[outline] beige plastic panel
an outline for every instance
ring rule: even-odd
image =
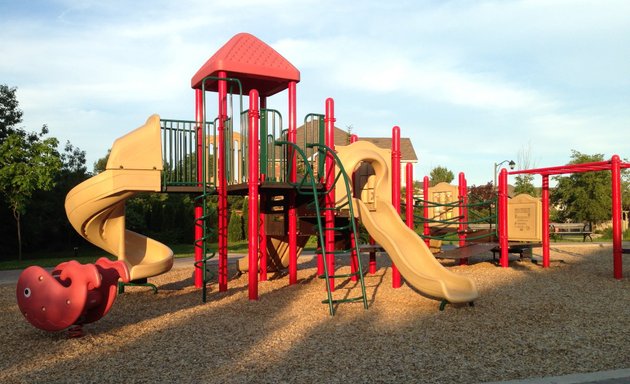
[[[429,195],[428,200],[434,202],[441,204],[446,204],[458,202],[458,197],[459,191],[457,186],[444,182],[442,182],[428,189]],[[437,220],[447,220],[455,218],[459,216],[459,207],[429,206],[429,218]],[[444,224],[436,223],[429,223],[430,226],[438,225],[440,226],[444,226]],[[454,223],[447,226],[458,226],[456,220]]]
[[[542,204],[540,199],[531,196],[527,194],[519,194],[508,201],[508,236],[510,241],[517,241],[538,242],[542,241]]]

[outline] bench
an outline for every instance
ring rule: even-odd
[[[574,236],[582,236],[585,243],[587,236],[592,243],[593,240],[591,236],[592,232],[590,224],[586,223],[551,223],[549,230],[550,236],[555,238],[559,237]]]

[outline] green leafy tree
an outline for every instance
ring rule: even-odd
[[[521,194],[527,194],[533,196],[537,196],[538,192],[533,184],[534,176],[530,174],[523,174],[515,176],[514,195]]]
[[[469,221],[474,221],[478,224],[493,224],[496,222],[497,208],[496,199],[497,197],[495,188],[492,182],[489,182],[484,185],[473,185],[468,187],[468,204],[470,205],[468,210],[469,216]],[[487,241],[494,241],[494,238],[488,238]]]
[[[39,250],[48,250],[57,251],[68,250],[74,247],[81,248],[89,244],[71,227],[66,215],[64,201],[69,191],[89,177],[86,165],[85,152],[67,142],[60,157],[62,162],[61,171],[56,175],[54,189],[47,191],[39,190],[35,191],[29,204],[29,212],[37,212],[37,215],[28,213],[28,220],[22,220],[22,227],[24,251]]]
[[[445,167],[440,166],[436,166],[431,170],[429,175],[430,181],[431,186],[434,186],[441,182],[451,183],[454,178],[453,172],[449,170]]]
[[[104,171],[105,171],[106,167],[111,151],[111,149],[109,149],[107,153],[104,157],[98,159],[93,165],[93,172],[94,174],[98,174]]]
[[[9,207],[16,222],[18,246],[18,259],[22,259],[22,247],[21,216],[25,213],[34,192],[38,190],[46,191],[52,189],[55,184],[55,177],[63,165],[57,150],[58,140],[53,137],[45,138],[48,131],[45,125],[39,134],[28,134],[19,131],[9,134],[0,145],[0,191]]]
[[[574,173],[567,176],[558,176],[554,178],[557,182],[556,188],[551,191],[550,200],[557,209],[556,219],[561,221],[582,222],[587,222],[593,225],[610,219],[612,202],[611,195],[611,177],[610,172],[601,171],[597,172]],[[577,164],[600,161],[604,160],[604,154],[587,155],[572,149],[570,164]]]
[[[240,241],[244,239],[243,228],[243,221],[242,216],[235,211],[232,211],[229,221],[228,228],[228,241],[233,242]]]
[[[23,113],[19,108],[19,104],[16,96],[17,88],[15,87],[10,87],[4,84],[0,84],[0,142],[4,141],[10,134],[20,131],[17,125],[21,123]]]
[[[533,196],[537,196],[538,192],[533,183],[534,175],[528,174],[520,174],[515,177],[514,194],[527,194]],[[523,170],[530,169],[536,167],[531,162],[531,144],[527,145],[517,152],[517,162],[519,169]]]

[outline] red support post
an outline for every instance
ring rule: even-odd
[[[267,202],[266,197],[259,194],[259,234],[258,238],[259,262],[259,281],[268,281],[268,264],[267,266],[268,258],[267,240],[266,229],[266,214],[262,212],[262,208]],[[267,97],[260,97],[259,116],[263,110],[267,109]],[[268,138],[264,137],[259,139],[259,158],[260,156],[261,147],[267,145],[266,139]],[[259,174],[261,186],[266,178],[266,174],[262,174],[263,170],[259,164]],[[260,119],[259,122],[259,132],[258,136],[260,136]],[[267,124],[267,130],[269,123],[267,122]]]
[[[289,250],[289,284],[292,285],[297,283],[297,228],[296,192],[294,190],[289,196],[288,220]],[[294,143],[296,142],[297,119],[296,115],[297,111],[297,101],[296,82],[290,82],[288,85],[288,137],[288,141]],[[297,179],[297,166],[296,155],[294,150],[291,146],[288,152],[291,172],[289,176],[289,181],[295,183]]]
[[[258,224],[259,210],[258,206],[259,200],[258,190],[259,174],[259,162],[258,137],[260,112],[259,109],[259,95],[257,90],[251,90],[249,94],[249,111],[248,116],[249,122],[248,143],[249,151],[248,174],[248,193],[249,197],[248,212],[249,216],[248,227],[248,239],[258,239]],[[248,283],[249,300],[258,300],[258,241],[250,241],[248,249],[248,260],[249,264]]]
[[[410,229],[414,230],[414,201],[413,197],[414,193],[413,178],[413,164],[407,162],[406,167],[406,224]]]
[[[218,172],[217,178],[218,202],[218,273],[219,291],[226,291],[228,279],[227,248],[228,216],[227,192],[226,165],[225,123],[228,118],[227,111],[227,82],[224,80],[218,80],[219,111],[218,122],[218,144],[215,139],[215,144],[218,148],[217,164]],[[220,71],[217,77],[224,78],[228,77],[225,71]]]
[[[334,160],[330,154],[327,154],[325,162],[325,189],[330,192],[325,196],[325,243],[326,259],[329,275],[334,275],[335,262],[333,253],[335,245],[335,231],[329,228],[334,228],[335,220],[333,210],[335,206],[335,192],[334,188],[335,168]],[[336,120],[334,114],[334,101],[331,97],[326,100],[325,117],[325,137],[326,145],[333,150],[335,146],[334,141],[334,124]],[[335,287],[333,278],[330,278],[330,288],[332,292]]]
[[[499,218],[498,222],[499,228],[499,243],[501,252],[500,259],[500,264],[502,268],[507,268],[509,264],[508,253],[508,246],[509,248],[508,239],[507,206],[508,202],[507,185],[507,172],[505,168],[502,168],[499,175],[499,191],[498,202],[499,210],[498,208]]]
[[[376,257],[376,252],[373,248],[376,244],[374,239],[370,236],[369,239],[369,243],[372,247],[370,250],[369,255],[369,268],[368,270],[369,274],[375,274],[377,270]]]
[[[542,191],[541,195],[542,205],[542,240],[543,262],[542,264],[543,268],[548,268],[550,265],[550,254],[549,221],[549,175],[542,175]]]
[[[459,195],[458,199],[459,201],[459,222],[458,231],[459,243],[459,247],[463,247],[466,246],[466,233],[468,218],[468,204],[467,183],[464,172],[460,172],[458,181],[459,181],[458,189]],[[462,265],[468,265],[468,258],[461,258],[459,264]]]
[[[622,231],[621,220],[622,216],[621,181],[621,162],[618,155],[613,155],[611,159],[611,170],[612,202],[612,219],[613,241],[613,273],[615,279],[622,279],[623,272],[622,257],[623,252],[622,243]]]
[[[428,176],[424,176],[423,181],[423,214],[424,218],[423,231],[425,244],[429,247],[430,245],[430,228],[428,218],[429,220],[429,208],[428,204],[429,198],[429,184],[430,184]]]
[[[203,128],[204,118],[203,93],[201,89],[195,89],[195,119],[197,124],[196,131],[197,140],[196,144],[197,166],[197,181],[200,187],[203,180],[203,154],[204,150],[203,135]],[[194,231],[194,237],[195,241],[194,256],[195,265],[201,262],[204,256],[202,247],[197,245],[197,240],[204,238],[203,227],[200,222],[203,217],[203,208],[201,199],[195,200],[194,213],[195,222]],[[203,271],[199,268],[195,268],[194,279],[194,284],[197,289],[203,287]]]
[[[400,129],[398,126],[394,126],[392,130],[392,148],[391,152],[392,182],[392,204],[398,213],[400,214],[400,188],[401,180],[400,173],[401,165],[400,136]],[[402,284],[400,272],[392,261],[392,288],[400,288]]]

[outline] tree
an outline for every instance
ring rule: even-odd
[[[229,221],[228,228],[228,240],[231,242],[235,242],[240,241],[244,239],[243,228],[243,220],[242,216],[235,211],[232,211]]]
[[[528,174],[520,174],[515,177],[515,181],[514,194],[528,194],[532,196],[537,196],[537,191],[533,183],[534,175]],[[528,169],[535,168],[535,165],[531,163],[531,143],[528,143],[528,145],[520,149],[517,154],[517,163],[520,170],[524,170]]]
[[[28,207],[29,212],[36,212],[36,215],[28,214],[28,220],[22,220],[22,231],[24,239],[23,246],[23,251],[36,249],[60,251],[88,245],[83,238],[78,234],[70,224],[66,215],[64,201],[69,191],[89,177],[86,165],[85,152],[67,142],[60,156],[62,162],[61,171],[56,175],[54,189],[47,191],[35,190]]]
[[[9,87],[4,84],[0,84],[0,142],[2,142],[11,134],[19,131],[17,125],[21,123],[23,113],[19,108],[19,104],[16,95],[17,87]]]
[[[434,186],[441,182],[450,183],[454,178],[453,172],[449,170],[445,167],[439,166],[435,166],[430,172],[430,182],[431,186]]]
[[[496,205],[497,207],[496,200],[497,196],[495,187],[491,181],[483,185],[478,186],[474,185],[468,187],[468,192],[469,198],[468,202],[471,206],[469,208],[469,220],[494,223],[497,214]]]
[[[21,261],[22,255],[21,217],[24,214],[33,194],[37,190],[49,190],[54,187],[56,174],[61,170],[62,163],[57,150],[58,140],[53,137],[47,138],[43,137],[48,133],[47,127],[43,126],[39,134],[27,134],[17,131],[9,134],[0,145],[0,191],[8,205],[16,222],[18,245],[18,257]]]
[[[103,157],[98,159],[93,165],[93,172],[94,174],[98,174],[106,170],[106,167],[111,151],[109,148],[107,154]]]
[[[534,176],[530,174],[522,174],[515,176],[514,194],[527,194],[533,196],[537,196],[538,192],[533,183]]]
[[[561,221],[587,222],[593,225],[610,219],[612,201],[611,194],[611,176],[609,171],[574,173],[567,176],[558,176],[554,178],[557,182],[556,188],[551,191],[550,200],[557,209],[557,219]],[[604,160],[604,154],[587,155],[572,149],[570,164],[577,164],[600,161]]]
[[[488,201],[496,199],[496,191],[494,186],[492,182],[489,182],[484,185],[478,185],[480,186],[473,185],[468,187],[468,193],[471,200],[480,201]]]

